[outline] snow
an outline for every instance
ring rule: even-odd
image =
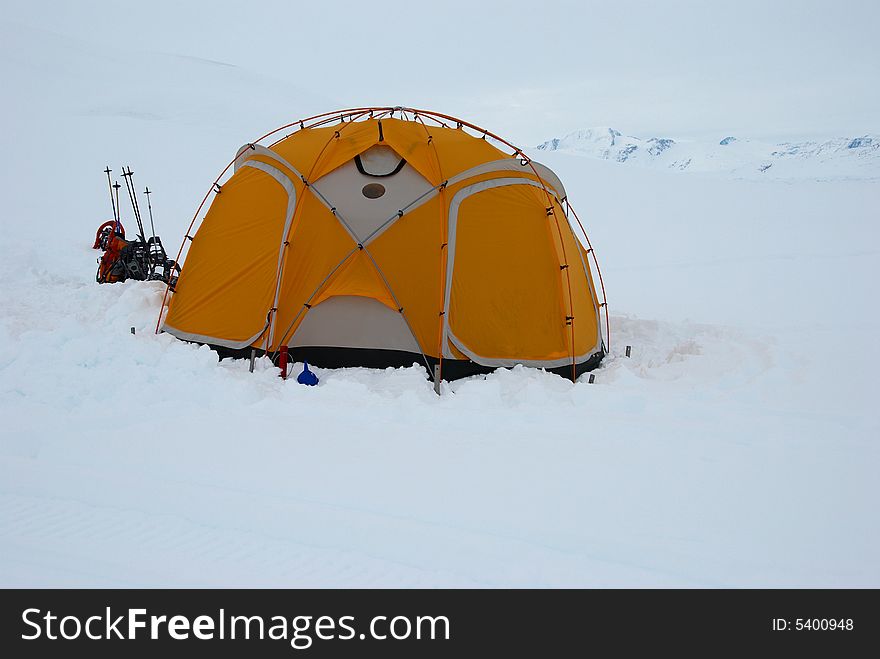
[[[446,384],[438,398],[422,368],[315,370],[321,381],[315,388],[281,380],[267,362],[219,361],[211,350],[153,333],[163,290],[157,283],[94,284],[93,231],[109,214],[101,170],[132,162],[139,187],[150,185],[159,232],[170,246],[179,240],[203,192],[240,144],[289,119],[335,107],[292,87],[275,88],[253,71],[164,54],[132,53],[137,69],[172,81],[145,94],[138,77],[116,77],[113,89],[100,84],[116,60],[86,44],[5,26],[2,72],[21,100],[1,110],[16,130],[0,134],[4,163],[0,294],[0,586],[554,586],[880,586],[877,375],[880,365],[874,283],[880,279],[876,180],[843,180],[829,164],[826,176],[785,181],[689,176],[557,152],[531,152],[560,175],[589,231],[604,269],[612,315],[612,352],[589,385],[524,367]],[[220,101],[250,95],[260,98],[237,106]]]

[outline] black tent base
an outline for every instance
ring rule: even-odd
[[[428,368],[429,379],[433,379],[434,367],[438,360],[430,356],[426,358],[420,354],[404,351],[377,349],[331,347],[290,347],[289,352],[290,362],[307,362],[312,365],[323,368],[363,367],[381,369],[413,366],[415,364]],[[442,379],[450,381],[481,374],[489,374],[499,367],[484,366],[469,360],[444,359],[442,363]],[[598,367],[605,354],[603,350],[575,365],[575,378]],[[220,358],[249,358],[252,348],[233,349],[216,346],[209,346],[219,354]],[[572,377],[571,364],[547,369],[547,371],[568,379]],[[261,356],[265,352],[258,349],[257,354]]]

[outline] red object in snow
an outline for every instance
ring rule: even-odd
[[[279,351],[280,349],[279,358],[279,367],[281,371],[280,377],[285,380],[287,379],[288,371],[288,358],[289,358],[287,345],[281,345]]]

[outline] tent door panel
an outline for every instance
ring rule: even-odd
[[[569,353],[566,342],[559,262],[548,228],[548,217],[541,198],[543,191],[527,179],[496,179],[479,183],[459,191],[450,205],[450,245],[446,323],[447,357],[452,355],[450,344],[478,363],[491,366],[565,359]]]

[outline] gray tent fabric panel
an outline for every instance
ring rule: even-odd
[[[356,241],[361,242],[412,202],[433,189],[430,183],[407,163],[396,173],[378,178],[360,173],[353,159],[312,183],[312,191],[321,195],[340,217],[344,218],[346,226]],[[377,190],[374,197],[367,196],[370,188]]]
[[[175,328],[164,322],[160,329],[182,340],[233,349],[241,349],[250,345],[260,337],[265,331],[268,326],[268,323],[258,332],[251,337],[243,340],[233,340],[182,331]]]
[[[290,341],[290,347],[326,346],[333,347],[384,349],[422,353],[400,313],[371,298],[356,296],[336,296],[328,299],[310,309]]]

